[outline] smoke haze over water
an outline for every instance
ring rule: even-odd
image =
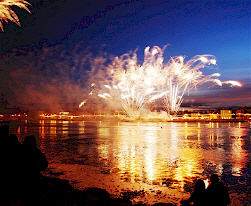
[[[30,46],[18,48],[12,48],[10,52],[4,54],[2,59],[1,66],[2,85],[1,88],[1,107],[8,107],[6,108],[19,107],[22,109],[35,110],[40,110],[52,112],[57,112],[65,110],[71,111],[78,110],[78,106],[83,100],[87,100],[84,106],[80,108],[81,111],[90,112],[101,110],[121,110],[121,104],[120,93],[113,93],[113,99],[107,101],[97,96],[104,89],[104,85],[111,85],[112,81],[110,71],[113,67],[112,64],[116,62],[116,58],[109,56],[103,51],[98,55],[94,56],[90,49],[85,47],[84,42],[78,42],[71,49],[65,44],[61,44],[50,46],[45,43],[39,48]],[[184,103],[201,102],[201,105],[210,105],[223,101],[233,100],[236,98],[228,94],[232,91],[239,93],[238,99],[244,98],[248,98],[248,87],[250,84],[246,87],[242,88],[230,88],[227,86],[211,88],[204,86],[191,91],[189,97],[184,97]],[[128,64],[127,57],[138,62],[136,52],[132,52],[119,57],[123,64]],[[126,65],[119,65],[123,68]]]
[[[87,71],[91,60],[92,62],[92,56],[88,51],[81,48],[82,44],[79,44],[71,50],[62,45],[52,46],[51,47],[47,46],[40,49],[33,47],[19,48],[14,48],[9,54],[4,56],[4,62],[5,60],[4,68],[7,75],[9,75],[8,86],[13,92],[12,96],[15,96],[15,101],[10,100],[10,104],[21,103],[21,107],[28,109],[59,111],[65,109],[64,107],[68,104],[78,103],[82,100],[85,93],[85,88],[87,88],[88,81],[86,81]]]

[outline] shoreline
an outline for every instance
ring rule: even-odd
[[[80,191],[84,191],[89,188],[98,188],[107,191],[111,195],[111,199],[121,199],[123,196],[130,197],[131,205],[135,205],[139,204],[142,205],[151,206],[157,203],[165,203],[171,205],[180,206],[180,200],[188,198],[190,194],[177,191],[177,190],[166,187],[161,187],[157,185],[152,185],[127,182],[121,181],[120,176],[116,171],[113,171],[109,174],[102,173],[99,168],[93,167],[95,166],[83,165],[59,164],[50,164],[47,170],[43,175],[48,178],[54,178],[59,179],[63,181],[68,181],[71,186],[75,189]]]
[[[56,205],[75,206],[85,206],[83,205],[92,206],[100,205],[109,206],[155,206],[159,205],[164,206],[177,206],[176,204],[164,202],[157,202],[153,204],[147,204],[141,201],[136,203],[131,200],[138,196],[145,196],[145,192],[143,190],[139,191],[125,190],[119,194],[121,196],[114,196],[114,194],[110,193],[105,189],[98,187],[89,187],[82,190],[76,189],[70,184],[68,180],[64,180],[59,178],[43,176],[41,178],[41,183],[39,205],[48,205],[52,206]]]
[[[102,173],[99,168],[93,166],[87,165],[83,165],[61,164],[55,163],[57,164],[50,164],[48,168],[46,173],[42,174],[46,177],[51,178],[55,178],[63,181],[67,181],[70,186],[76,190],[83,192],[90,188],[98,188],[110,194],[110,198],[119,201],[126,201],[131,200],[125,204],[130,206],[135,205],[140,205],[151,206],[163,203],[168,206],[181,206],[180,200],[189,198],[190,193],[183,192],[163,186],[156,185],[143,183],[139,183],[123,182],[120,177],[117,171],[113,171],[109,174]],[[251,197],[251,193],[249,192],[239,194],[235,191],[228,187],[231,201],[231,204],[228,206],[239,206],[244,204],[248,205]],[[121,203],[116,205],[122,205]]]

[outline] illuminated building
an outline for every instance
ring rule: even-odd
[[[221,119],[232,119],[232,110],[222,110],[220,111],[221,113]]]

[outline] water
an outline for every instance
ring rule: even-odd
[[[165,187],[172,188],[178,191],[187,192],[191,192],[196,179],[200,178],[207,180],[211,174],[217,173],[221,179],[231,192],[241,195],[248,194],[250,199],[251,161],[251,124],[248,122],[215,122],[208,123],[192,122],[120,122],[98,121],[94,122],[51,120],[41,120],[37,122],[11,122],[10,127],[11,133],[17,134],[21,142],[27,134],[35,134],[38,140],[40,149],[46,154],[50,164],[73,165],[87,165],[99,168],[101,173],[109,175],[115,171],[119,176],[121,181],[136,184],[156,185],[160,187]]]

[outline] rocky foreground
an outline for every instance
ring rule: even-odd
[[[75,189],[71,186],[67,180],[61,180],[61,179],[42,176],[41,195],[40,205],[55,206],[95,206],[99,205],[106,206],[130,206],[134,205],[140,206],[138,205],[147,206],[143,203],[132,204],[131,199],[137,196],[144,196],[144,191],[125,191],[120,193],[120,196],[115,198],[104,189],[96,188],[88,188],[82,191]],[[155,203],[154,206],[175,206],[174,204],[170,203]]]

